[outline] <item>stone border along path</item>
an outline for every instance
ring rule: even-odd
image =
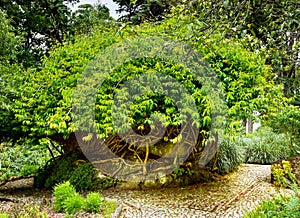
[[[292,194],[292,190],[284,189],[277,190],[270,182],[271,172],[270,165],[264,165],[242,164],[236,172],[226,175],[219,181],[194,185],[182,188],[164,188],[156,190],[129,190],[117,188],[104,191],[102,196],[118,200],[121,209],[122,209],[118,217],[143,218],[162,218],[211,217],[219,217],[223,218],[242,217],[244,213],[252,209],[262,201],[281,194]]]

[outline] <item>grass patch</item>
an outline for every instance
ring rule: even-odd
[[[102,214],[104,218],[109,218],[111,217],[111,213],[112,214],[117,210],[118,206],[117,202],[113,201],[104,200],[103,203]]]

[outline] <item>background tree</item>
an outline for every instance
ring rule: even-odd
[[[70,9],[67,4],[75,3],[79,0],[43,0],[39,1],[35,0],[24,1],[18,0],[4,0],[0,2],[0,9],[5,10],[7,14],[12,20],[12,24],[15,28],[15,34],[17,35],[19,30],[25,34],[23,44],[19,49],[18,60],[23,63],[25,67],[34,65],[38,65],[41,57],[52,45],[58,42],[62,43],[67,36],[71,35],[73,30],[70,27]]]
[[[73,13],[72,18],[72,25],[75,31],[81,33],[90,33],[92,29],[101,24],[103,24],[103,21],[112,19],[110,16],[109,10],[106,6],[99,3],[98,3],[94,5],[94,6],[90,4],[86,4],[78,6],[78,9]]]
[[[125,21],[130,21],[134,23],[140,23],[144,21],[161,21],[165,16],[165,14],[169,13],[173,6],[174,6],[179,3],[177,2],[179,1],[169,0],[112,0],[119,5],[119,10],[118,8],[117,12],[125,14],[120,18],[120,20]]]
[[[300,16],[300,5],[299,1],[289,0],[271,0],[267,1],[261,0],[247,0],[243,1],[235,0],[224,0],[220,1],[214,0],[206,0],[200,1],[196,0],[186,6],[186,13],[195,16],[194,24],[203,26],[202,31],[210,30],[202,34],[209,34],[209,32],[219,28],[223,29],[225,36],[230,36],[242,38],[248,35],[258,40],[258,43],[252,44],[249,43],[251,49],[255,51],[258,49],[264,51],[267,56],[267,63],[271,65],[278,76],[278,80],[284,84],[285,92],[288,96],[292,96],[295,88],[297,66],[299,69],[299,58]]]
[[[14,136],[13,128],[17,123],[11,110],[13,102],[19,97],[17,90],[22,82],[22,78],[21,67],[15,63],[18,53],[18,49],[22,42],[22,38],[15,35],[16,30],[11,24],[11,20],[8,19],[6,13],[0,9],[0,118],[1,116],[0,125],[0,141]]]

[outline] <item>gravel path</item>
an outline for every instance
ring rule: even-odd
[[[251,165],[245,164],[240,166],[236,172],[226,175],[218,181],[193,185],[181,188],[170,188],[139,190],[122,189],[118,188],[106,190],[102,193],[104,197],[118,200],[122,210],[119,217],[142,218],[161,218],[168,217],[172,218],[207,217],[241,217],[246,211],[251,210],[262,201],[272,197],[281,193],[290,195],[293,191],[285,189],[277,190],[270,183],[270,165]],[[51,206],[46,207],[47,202],[52,202],[52,194],[51,192],[32,189],[33,180],[28,179],[10,183],[0,189],[0,197],[6,197],[19,202],[32,202],[39,205],[44,205],[49,214],[53,212]],[[14,203],[9,201],[0,199],[0,212],[9,208],[13,209],[19,203]],[[56,218],[64,217],[64,214],[55,214]],[[77,217],[93,217],[86,214]],[[13,188],[26,188],[24,189],[11,189]]]
[[[243,164],[235,173],[227,175],[219,181],[195,185],[182,188],[167,188],[156,190],[132,190],[112,189],[104,191],[103,195],[108,197],[117,199],[122,206],[121,217],[139,218],[154,217],[231,217],[240,217],[249,210],[251,210],[262,201],[279,194],[279,193],[270,183],[270,165],[253,165]],[[289,194],[292,191],[281,189],[280,193]]]

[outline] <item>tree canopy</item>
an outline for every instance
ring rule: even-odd
[[[69,0],[67,1],[63,0],[53,1],[49,0],[35,1],[22,1],[14,0],[15,1],[5,0],[0,2],[0,8],[6,11],[8,15],[12,20],[12,24],[16,29],[16,31],[20,31],[24,33],[24,41],[21,48],[20,47],[19,61],[24,63],[30,66],[38,64],[42,53],[51,47],[54,43],[58,42],[62,43],[67,35],[71,34],[72,29],[70,29],[70,16],[71,12],[69,6],[68,8],[67,3],[71,3],[78,2],[78,0]]]
[[[291,96],[294,91],[293,85],[297,76],[296,74],[299,67],[299,39],[300,35],[299,31],[300,27],[300,4],[298,1],[290,0],[277,1],[277,0],[266,1],[260,0],[248,0],[244,1],[232,0],[217,1],[211,0],[205,1],[193,1],[190,5],[186,6],[186,13],[191,15],[191,10],[197,21],[203,24],[202,32],[210,32],[217,28],[222,28],[225,35],[241,38],[250,36],[258,40],[257,43],[248,44],[253,51],[258,50],[266,52],[267,56],[267,64],[271,65],[278,76],[279,82],[283,82],[286,94]]]
[[[22,69],[19,65],[15,63],[16,61],[19,50],[19,46],[21,46],[22,41],[21,37],[15,34],[16,29],[12,25],[5,12],[0,10],[0,58],[0,112],[1,116],[0,127],[0,134],[2,139],[13,135],[11,131],[15,123],[14,114],[12,113],[11,106],[18,95],[17,92],[18,87],[22,81]]]
[[[72,25],[76,32],[79,33],[87,33],[91,32],[93,28],[102,24],[101,21],[107,20],[111,20],[112,18],[110,17],[109,10],[106,6],[98,3],[94,5],[88,4],[79,5],[77,10],[73,13],[72,18]]]
[[[221,33],[215,33],[205,38],[199,36],[200,25],[192,25],[188,16],[181,16],[165,20],[162,24],[143,24],[139,26],[126,26],[118,31],[112,26],[101,26],[90,35],[77,38],[75,42],[56,48],[49,57],[44,59],[41,70],[31,70],[22,86],[21,98],[15,101],[13,111],[20,125],[18,131],[40,138],[47,137],[62,145],[67,152],[73,149],[78,145],[74,135],[76,131],[83,131],[82,140],[93,140],[85,129],[80,129],[71,121],[74,116],[72,109],[73,99],[73,92],[76,87],[79,77],[90,61],[107,48],[115,43],[128,39],[134,39],[140,35],[161,37],[167,36],[174,40],[181,40],[191,45],[210,65],[213,71],[220,78],[227,108],[227,125],[229,129],[235,125],[239,125],[241,119],[246,119],[254,109],[262,113],[262,118],[267,118],[269,114],[284,105],[284,99],[282,95],[280,86],[275,85],[274,80],[275,75],[266,63],[265,56],[247,50],[242,41],[238,42],[234,38],[223,39]],[[146,72],[154,76],[153,72],[159,72],[163,74],[170,75],[179,81],[185,81],[184,84],[193,95],[199,112],[199,120],[193,124],[201,127],[201,132],[191,156],[188,160],[195,163],[202,153],[203,143],[207,137],[211,123],[211,112],[210,108],[211,102],[207,98],[205,92],[201,91],[202,84],[196,82],[197,78],[180,64],[169,63],[158,59],[138,59],[127,63],[123,66],[114,70],[107,79],[105,84],[99,91],[95,107],[96,117],[95,123],[100,136],[108,142],[108,146],[120,156],[125,155],[128,160],[139,162],[154,160],[164,155],[180,138],[179,129],[182,124],[178,122],[178,113],[173,101],[160,95],[144,95],[140,98],[135,99],[131,108],[132,117],[129,126],[142,134],[146,134],[151,126],[149,122],[149,117],[154,116],[158,112],[165,115],[164,125],[168,128],[165,136],[148,152],[138,147],[132,150],[131,145],[121,140],[115,132],[123,131],[115,128],[112,122],[112,104],[118,87],[133,76]],[[125,128],[123,133],[129,130]],[[124,96],[128,95],[125,91]]]
[[[156,21],[160,21],[164,19],[166,14],[168,14],[175,5],[178,4],[178,1],[170,0],[113,0],[114,2],[118,4],[119,8],[117,11],[120,13],[125,14],[121,16],[120,20],[125,21],[130,21],[137,24],[145,21],[150,22]]]

